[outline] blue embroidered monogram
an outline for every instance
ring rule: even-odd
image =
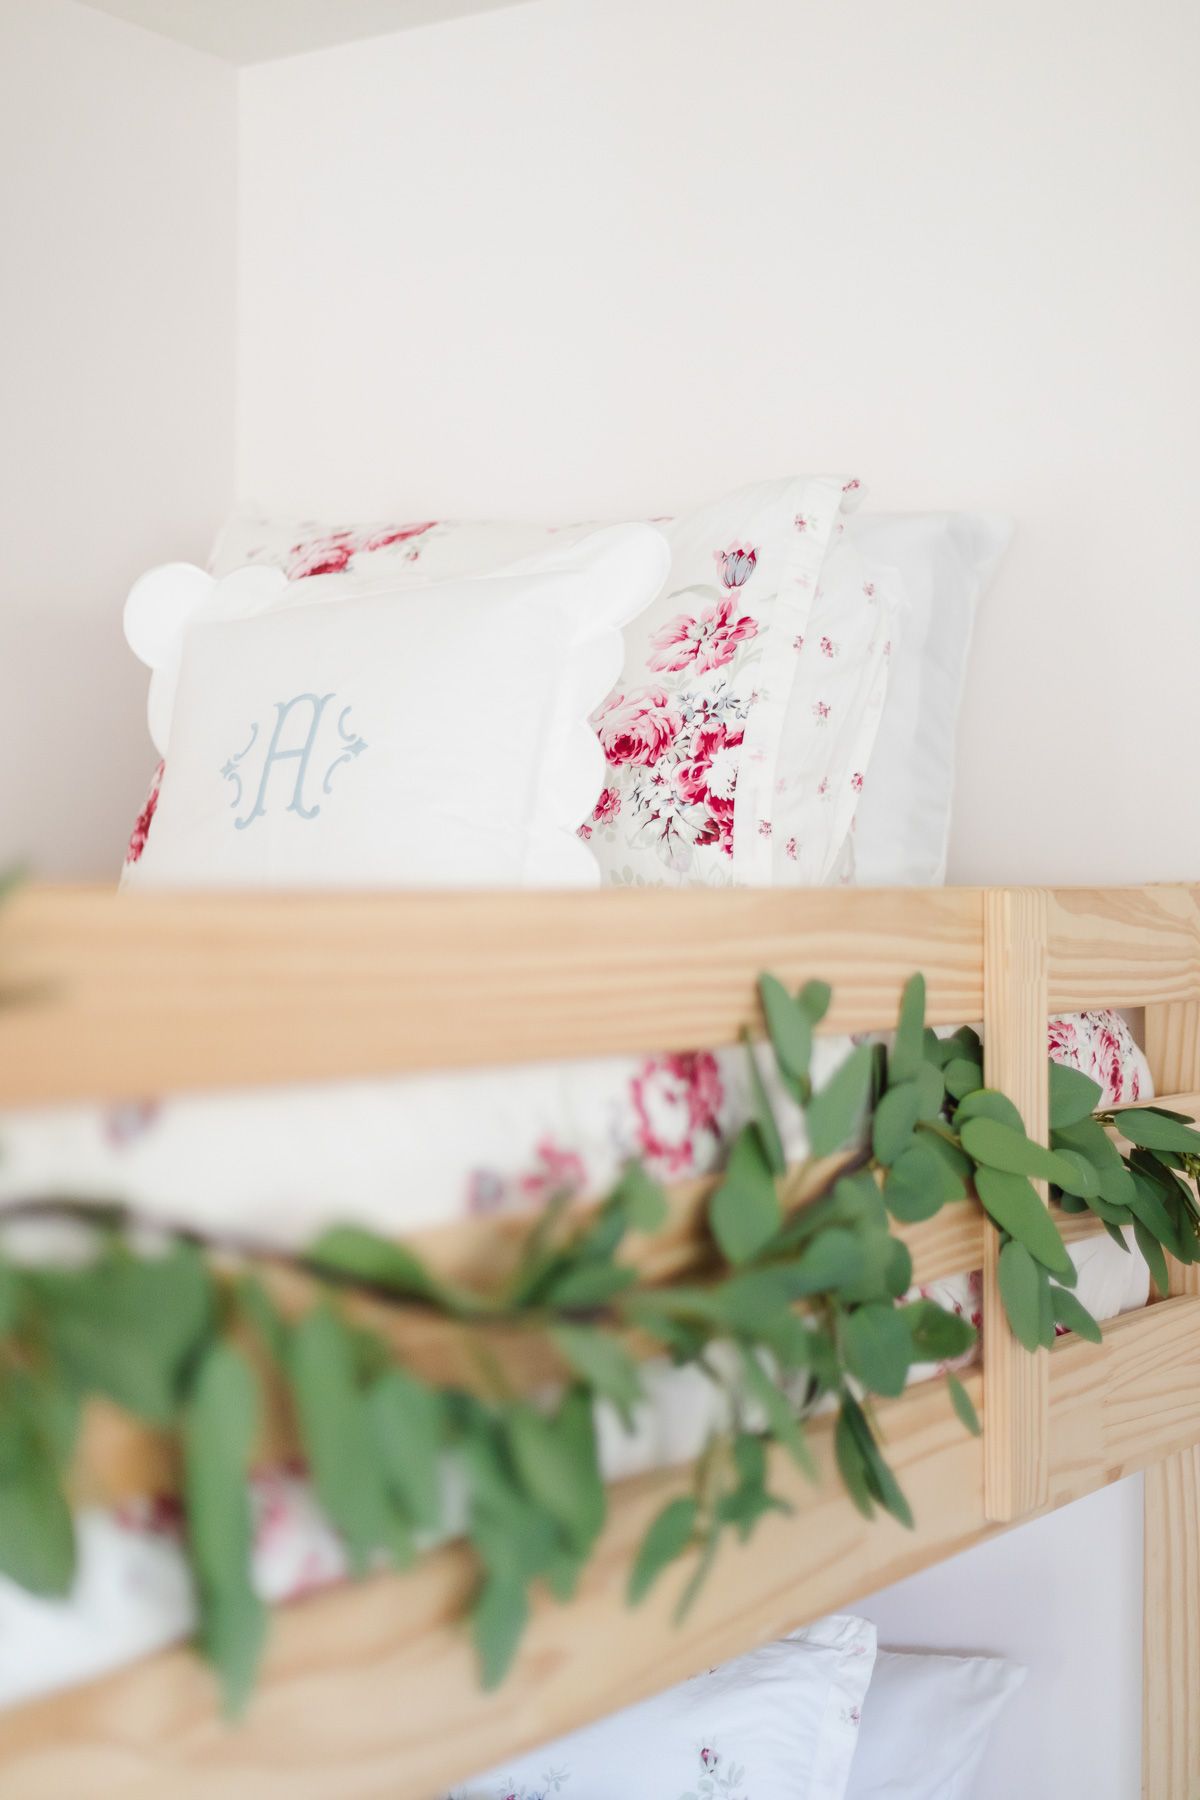
[[[233,821],[235,830],[244,830],[267,812],[267,796],[272,772],[277,764],[295,762],[290,798],[284,809],[308,821],[318,816],[322,808],[319,798],[306,805],[305,785],[314,753],[318,753],[318,769],[323,758],[335,751],[320,780],[320,793],[330,796],[332,774],[342,763],[354,760],[368,747],[363,738],[347,726],[351,706],[343,707],[336,720],[337,739],[330,744],[328,729],[321,734],[327,707],[336,695],[305,692],[275,703],[275,718],[270,740],[259,771],[257,791],[251,810]],[[219,773],[235,787],[230,810],[239,812],[245,791],[242,765],[259,739],[259,725],[255,721],[246,747],[229,758]],[[285,732],[294,710],[299,708],[295,726]],[[320,749],[322,734],[326,738],[325,749]]]

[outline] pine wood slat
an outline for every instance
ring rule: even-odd
[[[1143,1711],[1142,1732],[1143,1800],[1195,1800],[1200,1793],[1200,1547],[1200,1448],[1194,1445],[1147,1468],[1144,1491],[1143,1598]],[[1200,1088],[1200,1004],[1196,1000],[1148,1006],[1146,1014],[1146,1052],[1158,1092]],[[1169,1261],[1171,1295],[1200,1295],[1200,1267]],[[1169,1108],[1196,1116],[1198,1096],[1195,1092],[1165,1101]]]
[[[89,1408],[73,1489],[76,1502],[114,1504],[140,1495],[175,1491],[179,1473],[160,1435],[100,1403]],[[530,1223],[528,1214],[459,1221],[405,1238],[431,1267],[448,1279],[491,1288],[513,1265]],[[473,1385],[480,1372],[461,1332],[453,1324],[418,1311],[398,1309],[356,1296],[349,1303],[356,1316],[382,1334],[407,1366],[433,1382]],[[701,1278],[712,1267],[704,1215],[719,1176],[675,1185],[666,1192],[670,1216],[664,1229],[650,1238],[631,1236],[624,1256],[649,1282]],[[912,1258],[914,1284],[924,1285],[984,1268],[986,1244],[995,1237],[977,1203],[966,1201],[945,1206],[933,1219],[915,1224],[892,1223],[892,1232],[906,1244]],[[561,1378],[563,1371],[543,1338],[514,1329],[487,1333],[490,1351],[514,1383],[528,1389]],[[294,1313],[311,1302],[314,1284],[286,1264],[259,1261],[255,1269],[284,1310]],[[260,1458],[279,1460],[295,1454],[298,1448],[286,1410],[277,1402],[270,1409]],[[1103,1226],[1091,1213],[1069,1214],[1053,1208],[1058,1232],[1069,1245],[1101,1235]],[[1200,1119],[1200,1092],[1166,1095],[1161,1103]],[[836,1166],[836,1158],[814,1166],[810,1182],[816,1187]],[[1193,1279],[1197,1271],[1172,1266],[1181,1283]],[[633,1339],[633,1352],[645,1355],[649,1346]],[[1183,1285],[1176,1292],[1199,1291]]]
[[[985,1074],[989,1086],[1004,1092],[1018,1108],[1031,1138],[1044,1143],[1048,1136],[1046,894],[1040,890],[1001,890],[985,894],[984,1031]],[[986,1510],[989,1517],[999,1521],[1013,1520],[1044,1505],[1048,1490],[1048,1352],[1029,1353],[1017,1342],[1008,1325],[999,1290],[1000,1235],[992,1230],[985,1234],[983,1267],[984,1375],[987,1410],[985,1441]],[[1043,1199],[1048,1197],[1044,1184],[1036,1184]]]
[[[891,1455],[917,1515],[912,1534],[883,1519],[867,1524],[852,1510],[833,1473],[831,1424],[819,1421],[812,1434],[823,1478],[815,1490],[785,1461],[772,1480],[798,1509],[791,1519],[768,1519],[748,1546],[724,1554],[684,1630],[671,1622],[680,1570],[634,1612],[622,1597],[631,1556],[649,1520],[679,1484],[679,1474],[662,1471],[615,1488],[609,1525],[574,1602],[565,1609],[541,1600],[513,1674],[495,1695],[478,1692],[471,1651],[458,1621],[470,1579],[467,1559],[457,1546],[432,1554],[414,1572],[336,1589],[282,1610],[276,1619],[265,1679],[243,1727],[230,1732],[216,1719],[210,1676],[179,1649],[70,1693],[0,1717],[0,1789],[7,1800],[56,1800],[75,1791],[97,1800],[211,1800],[228,1793],[252,1800],[430,1800],[458,1779],[906,1576],[999,1530],[984,1515],[982,1444],[961,1431],[939,1382],[879,1408]],[[1063,1339],[1050,1355],[1049,1505],[1060,1505],[1200,1440],[1200,1301],[1185,1297],[1110,1323],[1101,1346]],[[984,1402],[979,1378],[966,1383],[977,1403]]]
[[[1050,1011],[1057,1013],[1105,1007],[1132,1008],[1200,998],[1200,886],[1153,885],[1121,889],[1057,889],[1048,891],[1048,994]],[[1181,1080],[1179,1086],[1195,1085]]]
[[[828,1030],[852,1031],[893,1025],[903,982],[918,967],[927,975],[932,1021],[971,1022],[981,1015],[981,895],[975,890],[874,891],[640,890],[581,893],[122,896],[86,888],[32,888],[0,908],[0,985],[26,994],[29,1003],[0,1009],[0,1105],[89,1096],[117,1097],[251,1083],[330,1079],[406,1070],[703,1047],[732,1042],[756,1017],[754,982],[768,968],[792,984],[817,975],[836,986]]]
[[[75,1504],[118,1504],[140,1495],[176,1492],[180,1472],[162,1435],[99,1401],[89,1406],[72,1486]],[[481,1369],[458,1325],[418,1310],[396,1308],[352,1293],[343,1300],[352,1315],[384,1336],[407,1368],[437,1384],[478,1385]],[[529,1222],[520,1215],[445,1226],[407,1239],[433,1268],[456,1281],[494,1283],[511,1264]],[[989,1229],[978,1203],[967,1201],[947,1206],[931,1220],[906,1226],[893,1222],[892,1232],[906,1243],[913,1260],[913,1282],[922,1285],[982,1269]],[[711,1267],[703,1214],[714,1178],[670,1189],[671,1222],[661,1238],[631,1239],[626,1256],[650,1281],[702,1277]],[[544,1337],[518,1329],[479,1329],[492,1356],[515,1386],[529,1390],[563,1379],[564,1371]],[[262,1463],[283,1461],[299,1452],[291,1418],[275,1388],[273,1370],[261,1371],[271,1400],[259,1458]],[[313,1281],[285,1264],[258,1261],[254,1269],[283,1311],[294,1315],[312,1302]],[[1090,1214],[1066,1214],[1055,1210],[1056,1222],[1065,1242],[1080,1242],[1100,1234],[1104,1227]],[[638,1357],[652,1353],[650,1341],[631,1337],[629,1347]]]

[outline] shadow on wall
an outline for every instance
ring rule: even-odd
[[[6,671],[0,735],[0,867],[19,861],[38,877],[116,881],[129,835],[157,759],[145,724],[145,675],[125,645],[118,619],[37,611],[8,604],[0,611],[0,669]]]

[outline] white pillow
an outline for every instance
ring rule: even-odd
[[[766,1800],[843,1800],[858,1735],[858,1721],[874,1658],[875,1627],[856,1617],[834,1617],[716,1668],[471,1781],[455,1791],[454,1800],[509,1800],[513,1796],[561,1796],[563,1800],[741,1800],[744,1795]]]
[[[944,882],[954,780],[955,738],[976,604],[989,584],[1012,536],[1012,522],[994,515],[860,513],[848,522],[847,533],[868,565],[892,567],[901,582],[907,603],[897,637],[884,709],[854,828],[855,880],[861,886],[928,886]]]
[[[175,567],[142,579],[127,602],[126,629],[133,648],[153,669],[149,717],[166,763],[154,824],[140,860],[126,869],[129,886],[591,886],[600,880],[594,857],[576,833],[580,817],[602,784],[604,759],[588,719],[620,669],[623,627],[660,591],[670,559],[666,544],[651,526],[611,527],[552,550],[521,570],[400,592],[390,579],[352,584],[337,576],[290,587],[281,572],[257,567],[219,581]]]
[[[862,1712],[860,1736],[846,1791],[846,1800],[971,1800],[986,1744],[996,1717],[1025,1679],[1026,1669],[998,1658],[905,1654],[879,1651]]]
[[[821,884],[834,879],[844,855],[884,703],[897,597],[887,571],[874,580],[840,516],[860,499],[859,483],[831,477],[795,477],[752,485],[670,519],[655,519],[671,546],[671,570],[660,597],[625,631],[625,666],[595,721],[608,758],[607,776],[580,816],[607,882],[615,884]],[[386,567],[404,584],[494,569],[555,542],[573,542],[592,527],[452,521],[344,526],[272,521],[241,515],[226,525],[213,556],[216,573],[244,563],[273,564],[301,584],[331,568],[361,580]]]

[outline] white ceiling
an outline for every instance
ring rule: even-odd
[[[239,64],[253,63],[513,4],[518,0],[83,0],[83,4]]]

